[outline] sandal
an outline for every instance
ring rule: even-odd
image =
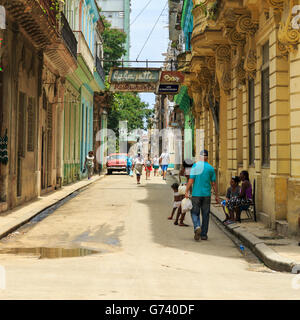
[[[170,216],[169,218],[168,216],[168,220],[172,220],[174,218]]]
[[[178,225],[178,221],[176,221],[175,220],[174,225]]]
[[[183,226],[187,227],[190,226],[182,222],[178,224],[180,225],[178,226]]]

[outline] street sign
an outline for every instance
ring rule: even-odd
[[[163,83],[183,83],[184,81],[184,74],[178,71],[162,71],[161,76],[160,82]]]
[[[157,68],[112,68],[110,73],[109,82],[112,83],[155,83],[159,82],[160,77],[161,69]]]
[[[160,84],[158,88],[158,94],[177,94],[179,91],[180,85],[178,84]]]
[[[110,91],[115,92],[155,92],[156,90],[156,83],[112,83],[110,86]]]

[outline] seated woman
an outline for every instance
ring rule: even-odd
[[[230,186],[227,190],[226,199],[226,201],[224,205],[224,209],[226,217],[227,218],[223,221],[225,224],[229,224],[233,222],[234,220],[234,208],[230,207],[228,207],[228,204],[230,200],[235,198],[239,196],[240,194],[240,190],[241,190],[239,185],[240,179],[238,176],[233,176],[230,182]]]
[[[228,202],[228,207],[232,209],[236,212],[236,217],[235,221],[240,222],[241,222],[241,212],[245,210],[248,210],[252,201],[252,186],[249,180],[249,175],[248,171],[242,171],[240,174],[240,178],[242,182],[240,193],[238,197],[234,198]]]
[[[249,175],[248,171],[242,171],[240,174],[240,178],[242,182],[241,191],[239,197],[240,201],[240,205],[236,207],[236,221],[241,222],[240,215],[241,215],[241,211],[246,210],[248,210],[252,201],[252,186],[249,180]]]

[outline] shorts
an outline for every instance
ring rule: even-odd
[[[162,165],[162,171],[167,171],[168,167],[168,165]]]
[[[174,201],[173,208],[179,208],[181,204],[181,201]]]
[[[153,169],[159,169],[159,165],[153,165]]]

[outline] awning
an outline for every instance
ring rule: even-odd
[[[184,113],[186,113],[189,111],[191,103],[191,99],[188,94],[188,87],[186,86],[181,86],[181,88],[179,94],[174,97],[175,102]]]

